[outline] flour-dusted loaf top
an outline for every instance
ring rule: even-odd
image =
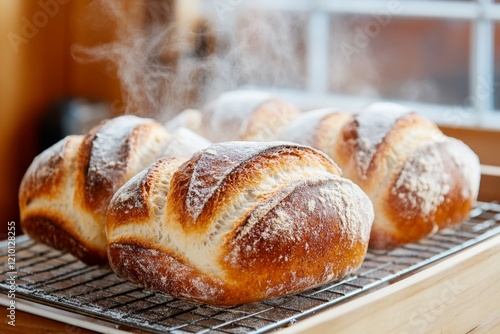
[[[184,299],[217,305],[235,305],[299,292],[344,276],[359,267],[366,252],[373,216],[373,209],[368,197],[352,182],[340,176],[340,170],[327,156],[309,147],[285,142],[228,142],[212,145],[185,162],[169,158],[161,159],[139,174],[117,191],[110,204],[106,224],[110,264],[118,275],[135,283]]]
[[[162,152],[162,156],[173,157],[183,157],[188,158],[192,156],[196,152],[206,148],[212,143],[208,140],[185,127],[180,127],[169,133],[170,133],[170,136],[166,146]]]
[[[107,262],[106,243],[104,224],[107,207],[116,190],[133,176],[156,160],[164,150],[169,138],[168,134],[161,124],[151,119],[140,118],[135,116],[122,116],[104,121],[83,136],[70,136],[62,140],[36,157],[24,176],[19,191],[19,200],[22,229],[34,239],[61,250],[69,251],[84,262],[91,264]]]
[[[182,111],[175,116],[168,120],[165,124],[166,129],[169,133],[173,133],[175,131],[180,128],[185,128],[190,130],[196,133],[200,133],[202,125],[202,115],[200,111],[196,109],[187,109]]]
[[[325,109],[307,112],[296,119],[283,133],[282,139],[310,145],[326,153],[342,168],[344,176],[354,181],[370,196],[375,208],[375,219],[371,234],[370,245],[374,248],[391,248],[419,240],[443,228],[458,224],[467,217],[476,200],[479,186],[480,170],[478,157],[462,142],[445,136],[435,124],[410,109],[400,105],[391,103],[373,103],[358,113],[350,114],[331,109]]]
[[[267,141],[274,140],[279,133],[294,119],[300,114],[300,110],[293,105],[266,92],[246,90],[225,92],[206,105],[201,111],[201,120],[200,133],[205,137],[214,142],[235,141],[239,140],[244,141]]]

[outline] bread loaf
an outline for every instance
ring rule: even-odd
[[[196,109],[186,109],[181,112],[174,117],[167,121],[165,124],[167,131],[172,132],[176,131],[177,129],[182,128],[188,129],[197,134],[201,133],[202,121],[202,116],[200,111]]]
[[[163,292],[178,298],[215,305],[233,305],[291,294],[340,278],[359,267],[365,255],[373,217],[373,209],[369,198],[352,182],[340,176],[340,170],[327,156],[312,148],[289,143],[226,142],[212,145],[196,154],[186,162],[173,158],[162,158],[134,177],[116,192],[109,206],[106,224],[110,265],[119,276],[148,288]]]
[[[294,119],[300,114],[300,110],[291,104],[275,97],[271,93],[256,91],[232,91],[220,95],[219,97],[210,103],[201,110],[201,119],[200,134],[213,142],[234,141],[269,141],[273,139]]]
[[[169,139],[169,135],[161,124],[153,120],[130,116],[121,116],[101,123],[84,136],[68,136],[36,157],[25,174],[19,189],[19,203],[22,229],[34,239],[47,244],[57,249],[67,251],[88,264],[106,263],[107,259],[104,223],[108,204],[115,191],[133,176],[156,160],[165,149]]]
[[[190,158],[193,154],[202,149],[206,148],[212,143],[208,140],[185,127],[180,127],[171,132],[169,132],[170,136],[165,148],[162,153],[162,156],[167,157],[179,157]]]
[[[467,217],[477,198],[480,175],[480,167],[478,157],[461,141],[445,136],[435,124],[407,108],[396,104],[386,103],[376,103],[353,115],[330,109],[324,109],[307,112],[302,115],[283,132],[282,139],[312,146],[324,152],[339,164],[345,176],[360,186],[370,197],[374,205],[375,215],[370,241],[370,247],[376,249],[388,249],[419,240],[441,229],[458,224]]]

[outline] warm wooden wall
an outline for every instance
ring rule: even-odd
[[[89,0],[70,1],[66,0],[42,1],[53,4],[47,9],[42,8],[39,1],[22,1],[8,0],[0,2],[0,70],[0,184],[3,188],[0,192],[0,239],[4,237],[6,222],[12,220],[18,221],[17,192],[20,180],[36,153],[36,129],[38,120],[52,101],[65,97],[76,96],[99,99],[111,102],[120,100],[120,88],[117,79],[102,70],[102,65],[90,64],[77,64],[70,55],[70,47],[75,43],[92,43],[109,40],[113,37],[113,30],[106,27],[106,21],[91,21],[99,19],[96,12],[95,19],[89,18],[87,5]],[[10,42],[16,38],[23,40],[19,44]],[[29,30],[28,25],[33,24],[36,30]],[[93,29],[97,25],[99,30]],[[81,23],[85,19],[89,21]]]
[[[500,131],[469,128],[464,128],[446,127],[444,126],[440,128],[446,135],[457,138],[465,142],[479,157],[481,164],[484,165],[480,186],[479,200],[486,201],[500,201]]]
[[[2,58],[0,62],[2,87],[8,88],[0,100],[0,155],[2,163],[0,165],[0,183],[2,187],[0,194],[0,222],[3,226],[9,220],[17,220],[17,190],[20,178],[35,150],[35,127],[37,119],[47,103],[56,98],[64,91],[63,58],[64,39],[61,35],[66,8],[61,8],[60,14],[50,18],[46,25],[40,28],[37,33],[24,35],[30,37],[14,47],[6,36],[10,33],[14,33],[19,36],[23,36],[23,18],[32,21],[33,15],[40,10],[35,1],[1,1],[0,6],[1,37],[0,47]]]

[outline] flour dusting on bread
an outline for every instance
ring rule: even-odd
[[[201,155],[196,165],[190,181],[188,195],[186,199],[187,209],[195,221],[207,202],[229,174],[230,174],[243,162],[247,161],[253,157],[257,156],[259,152],[279,145],[279,143],[236,142],[235,142],[225,142],[217,145],[213,145],[200,153]]]
[[[444,201],[446,196],[451,189],[450,182],[452,182],[451,176],[443,172],[444,170],[444,163],[442,160],[442,154],[436,145],[428,145],[415,152],[411,159],[407,160],[400,173],[392,189],[392,193],[398,193],[407,203],[410,209],[406,212],[420,212],[422,216],[426,216],[437,209]]]
[[[392,128],[399,118],[403,117],[411,111],[395,104],[385,103],[379,103],[371,106],[355,116],[355,119],[358,124],[357,132],[358,136],[357,144],[359,149],[356,154],[356,159],[358,167],[360,171],[360,175],[366,175],[369,166],[376,152],[378,147]]]

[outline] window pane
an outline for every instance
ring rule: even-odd
[[[397,18],[366,16],[331,16],[331,43],[332,55],[330,88],[333,92],[346,94],[370,96],[393,99],[410,100],[442,104],[462,104],[468,93],[470,45],[470,23],[465,21]]]

